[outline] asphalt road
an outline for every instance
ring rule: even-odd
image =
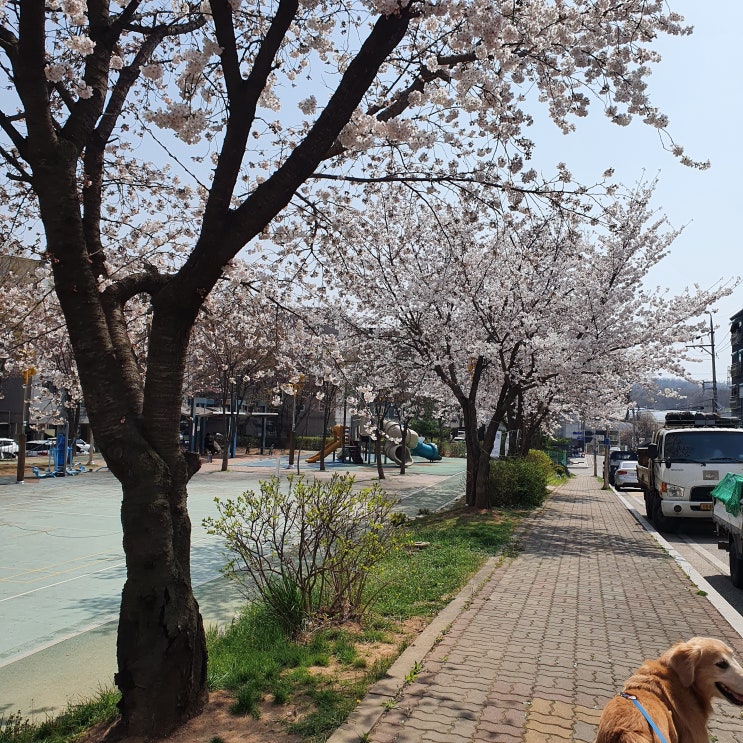
[[[687,521],[675,534],[663,533],[664,539],[672,545],[694,568],[739,614],[743,615],[743,590],[734,587],[729,578],[728,551],[717,548],[717,540],[711,520]],[[621,494],[629,499],[640,513],[644,515],[644,504],[642,491],[625,491]]]
[[[690,565],[729,606],[735,612],[743,617],[743,590],[734,587],[729,580],[728,551],[718,549],[716,537],[710,516],[710,520],[686,520],[675,534],[662,533],[661,537]],[[646,514],[642,490],[623,490],[617,494],[624,498],[642,518]],[[593,459],[590,457],[585,460],[578,460],[573,464],[577,467],[585,467],[593,471]],[[602,473],[603,458],[597,457],[597,471],[599,478]]]

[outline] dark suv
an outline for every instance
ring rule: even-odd
[[[612,486],[614,483],[614,476],[616,471],[624,461],[638,461],[638,456],[636,451],[619,451],[615,450],[610,452],[609,457],[609,470],[608,474],[609,482]]]

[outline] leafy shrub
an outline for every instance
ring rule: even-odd
[[[322,436],[298,436],[296,442],[296,448],[305,451],[319,451],[322,447]],[[332,439],[332,435],[327,435],[326,444]]]
[[[560,478],[568,478],[570,475],[569,470],[564,465],[560,464],[554,464],[554,468],[556,475]]]
[[[410,428],[416,431],[420,436],[424,436],[427,441],[440,441],[442,437],[442,430],[449,432],[449,428],[443,429],[437,420],[427,417],[425,418],[415,418],[410,421]]]
[[[304,477],[289,477],[287,490],[283,492],[276,477],[260,482],[260,495],[249,490],[234,500],[216,500],[219,517],[205,519],[203,523],[209,533],[223,536],[232,556],[222,572],[236,581],[245,595],[251,598],[257,592],[289,634],[298,632],[306,620],[320,616],[335,618],[361,617],[368,602],[364,592],[370,568],[391,551],[398,539],[391,519],[394,502],[376,483],[357,492],[353,491],[354,479],[352,475],[334,474],[329,481],[306,481]]]
[[[463,441],[447,441],[442,443],[440,450],[442,456],[453,458],[466,458],[466,443]]]
[[[555,475],[556,471],[555,466],[552,460],[546,452],[540,450],[530,449],[526,457],[527,461],[531,462],[543,472],[546,480],[548,480]]]
[[[254,449],[260,447],[261,441],[259,437],[253,436],[242,436],[238,436],[237,443],[237,449],[242,450],[249,451],[250,449]]]
[[[491,461],[486,485],[489,504],[496,507],[523,508],[536,508],[543,503],[547,493],[547,477],[543,466],[527,458],[510,458]]]

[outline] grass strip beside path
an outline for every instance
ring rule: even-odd
[[[225,631],[209,631],[208,683],[211,691],[223,690],[231,694],[233,714],[246,716],[246,723],[270,713],[286,736],[285,740],[323,741],[342,724],[372,684],[379,679],[416,635],[457,593],[490,555],[507,552],[517,525],[527,512],[475,511],[462,507],[422,517],[399,527],[407,530],[406,547],[387,556],[371,573],[368,584],[370,601],[368,613],[358,622],[317,628],[295,641],[288,640],[264,606],[254,603]],[[91,724],[116,717],[117,693],[105,690],[94,700],[70,708],[63,716],[39,725],[25,721],[16,715],[0,719],[0,743],[64,743],[77,739]],[[425,543],[425,547],[413,547],[413,543]]]

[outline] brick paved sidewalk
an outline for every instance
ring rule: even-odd
[[[637,522],[612,491],[601,491],[599,481],[588,475],[580,475],[559,488],[524,527],[517,557],[491,561],[482,589],[461,610],[421,660],[423,670],[412,683],[407,683],[395,706],[384,713],[366,739],[377,743],[400,742],[493,741],[535,743],[592,741],[602,707],[644,659],[656,657],[675,641],[698,635],[716,636],[729,644],[743,658],[743,641],[669,556]],[[710,732],[718,743],[743,743],[743,722],[739,708],[720,700],[710,723]],[[378,710],[390,697],[390,678],[366,699]],[[358,723],[353,734],[359,739]]]

